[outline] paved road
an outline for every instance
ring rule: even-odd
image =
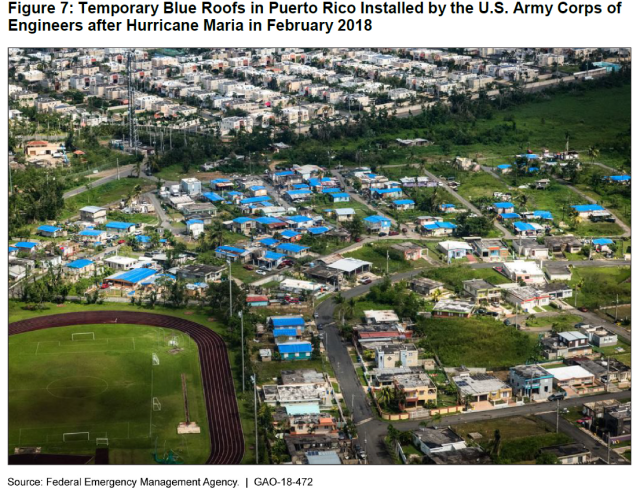
[[[105,184],[118,178],[118,173],[121,179],[130,175],[133,169],[133,165],[128,165],[120,167],[119,172],[118,169],[112,169],[105,171],[106,175],[105,176],[94,181],[89,185],[93,188]],[[87,191],[86,186],[82,186],[71,190],[63,194],[63,198],[66,199],[70,198],[86,191]]]
[[[161,205],[161,204],[154,192],[149,192],[144,194],[148,199],[154,206],[157,215],[160,217],[161,227],[168,229],[175,235],[180,235],[185,233],[185,228],[178,228],[171,225],[171,220]]]

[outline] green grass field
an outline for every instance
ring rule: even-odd
[[[130,464],[154,463],[153,454],[157,442],[159,454],[172,450],[186,463],[201,463],[205,461],[210,449],[207,420],[197,347],[191,338],[180,332],[161,328],[129,325],[88,325],[63,327],[15,335],[10,338],[9,363],[9,452],[19,446],[40,446],[44,452],[60,454],[94,454],[97,438],[107,438],[111,463]],[[176,431],[177,424],[184,420],[184,410],[181,374],[186,375],[190,416],[201,428],[201,433],[179,436]],[[160,409],[154,411],[152,401],[155,396],[160,403]],[[154,352],[158,356],[159,366],[151,363]],[[178,351],[168,343],[176,337]]]
[[[128,195],[136,185],[140,185],[144,191],[153,188],[148,181],[138,178],[128,178],[126,179],[115,180],[83,192],[75,196],[65,200],[65,207],[62,211],[60,219],[67,219],[78,214],[78,210],[83,207],[91,205],[98,206],[103,206],[116,201]]]
[[[630,281],[631,271],[629,267],[577,267],[572,270],[573,274],[569,285],[573,288],[580,284],[583,284],[577,295],[577,306],[585,306],[592,309],[600,306],[614,305],[616,301],[616,295],[618,295],[618,302],[621,304],[629,303],[631,299],[631,283]],[[575,296],[573,296],[567,300],[570,304],[574,304]]]

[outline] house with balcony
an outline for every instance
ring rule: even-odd
[[[432,317],[439,318],[448,318],[453,317],[466,318],[470,318],[475,308],[475,303],[462,300],[445,299],[437,302],[432,311]]]
[[[385,217],[378,215],[374,215],[365,218],[364,221],[365,227],[369,233],[379,233],[381,232],[388,233],[391,227],[391,220]]]
[[[563,359],[567,359],[591,355],[593,351],[588,341],[588,337],[583,333],[576,331],[560,332],[555,336],[546,337],[541,340],[542,347],[542,351],[545,357],[550,360]]]
[[[487,261],[498,261],[508,257],[510,253],[506,245],[502,243],[502,241],[498,239],[490,239],[474,238],[467,241],[472,247],[475,254],[481,259]]]
[[[545,401],[553,392],[553,375],[548,372],[540,365],[535,364],[533,365],[521,365],[510,368],[509,376],[509,385],[512,387],[514,396],[528,398],[534,401]]]
[[[534,238],[519,238],[513,240],[513,248],[517,255],[532,259],[538,259],[545,260],[549,258],[548,247],[543,244],[541,244]]]
[[[426,373],[419,373],[403,374],[394,376],[394,386],[399,390],[403,391],[407,401],[401,405],[401,410],[412,409],[422,407],[430,402],[436,403],[437,399],[437,388],[433,382]]]
[[[414,367],[419,365],[418,354],[418,350],[415,344],[399,343],[390,343],[384,342],[371,346],[367,345],[367,348],[375,350],[376,367],[381,368],[406,367]]]
[[[428,223],[424,224],[421,229],[421,233],[428,236],[445,236],[452,235],[457,227],[458,226],[450,222],[435,221],[437,222]]]
[[[479,404],[486,401],[492,405],[506,405],[511,401],[513,394],[513,389],[509,385],[492,375],[480,373],[474,374],[467,372],[462,372],[458,376],[454,376],[452,379],[458,390],[460,400],[468,405],[475,410],[475,407],[482,408]]]
[[[470,297],[477,303],[482,303],[499,302],[502,297],[502,293],[501,288],[493,285],[483,279],[474,279],[463,281],[463,292]]]
[[[504,262],[504,274],[514,282],[518,283],[522,282],[526,284],[537,285],[545,283],[545,277],[543,272],[535,262],[529,262],[520,260],[509,262]]]

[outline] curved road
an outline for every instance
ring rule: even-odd
[[[125,311],[87,311],[38,317],[27,319],[9,324],[9,335],[13,335],[36,330],[73,325],[102,324],[136,324],[168,328],[181,331],[189,335],[198,346],[211,446],[211,451],[206,464],[239,464],[244,454],[244,438],[240,420],[233,380],[225,344],[221,337],[210,329],[200,324],[181,318],[165,315]]]

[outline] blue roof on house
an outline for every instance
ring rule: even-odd
[[[201,194],[207,199],[212,202],[222,201],[225,199],[216,193],[212,192],[206,192]]]
[[[364,221],[372,223],[385,222],[390,222],[390,219],[387,218],[383,216],[378,215],[374,215],[365,218]]]
[[[515,213],[503,213],[499,215],[504,219],[518,219],[522,217],[519,214]]]
[[[310,342],[293,342],[289,343],[277,344],[280,353],[290,353],[311,352],[312,350],[312,346]]]
[[[292,187],[295,189],[309,189],[309,185],[304,183],[297,183],[299,184],[294,184]]]
[[[71,262],[66,265],[69,268],[83,268],[90,265],[94,263],[92,260],[86,259],[78,259],[76,260]]]
[[[301,190],[290,190],[285,193],[289,195],[290,196],[304,196],[313,194],[312,190],[307,189],[303,189]]]
[[[380,194],[395,193],[402,192],[402,189],[400,188],[390,188],[386,189],[374,189],[374,192]]]
[[[287,176],[294,175],[294,172],[292,171],[283,171],[279,172],[277,172],[276,171],[275,176]]]
[[[142,243],[150,243],[151,241],[151,240],[150,236],[144,235],[139,235],[137,236],[136,237],[136,241]]]
[[[532,172],[539,171],[539,168],[537,167],[529,167],[528,170],[528,172]]]
[[[442,209],[451,208],[455,208],[455,205],[453,204],[448,203],[446,204],[441,204],[440,207]]]
[[[271,320],[274,327],[302,326],[304,326],[305,323],[303,318],[298,316],[280,316],[278,317],[272,317]]]
[[[268,260],[278,260],[284,258],[286,255],[278,253],[272,251],[268,251],[264,253],[264,258]]]
[[[296,231],[290,230],[284,230],[280,232],[280,233],[282,237],[289,239],[296,236],[300,235],[300,233]]]
[[[270,247],[274,246],[280,243],[279,242],[279,241],[274,238],[264,238],[259,241],[259,243],[265,246]]]
[[[631,179],[632,178],[628,175],[613,175],[608,177],[613,181],[627,181]]]
[[[285,243],[280,245],[275,249],[279,250],[292,253],[298,253],[306,250],[310,247],[297,244]]]
[[[249,188],[252,191],[257,191],[264,190],[267,189],[263,186],[258,185],[254,185]]]
[[[97,237],[106,232],[107,231],[96,230],[92,229],[89,229],[81,231],[79,233],[80,236],[84,236]]]
[[[314,220],[309,217],[300,215],[295,215],[297,216],[293,216],[287,217],[287,219],[295,222],[298,223],[306,222]]]
[[[612,239],[606,238],[597,238],[599,239],[594,239],[592,242],[597,245],[604,245],[613,244],[614,241]]]
[[[173,275],[164,273],[162,274],[158,274],[151,277],[147,279],[142,282],[142,285],[148,285],[155,284],[159,279],[166,278],[171,280],[175,280],[177,278]],[[206,282],[204,285],[207,286]]]
[[[191,220],[187,220],[186,223],[187,225],[200,224],[204,224],[204,221],[200,219],[189,219]]]
[[[547,211],[538,210],[533,212],[534,217],[543,219],[552,220],[553,218],[551,212]]]
[[[513,226],[518,230],[523,231],[535,230],[534,226],[530,224],[522,222],[514,222]]]
[[[334,192],[336,193],[331,193],[331,196],[334,198],[350,198],[350,197],[349,193],[343,192]]]
[[[492,205],[497,208],[514,208],[514,205],[510,202],[497,202]]]
[[[295,328],[274,328],[273,333],[276,338],[280,336],[289,336],[289,337],[293,336],[293,337],[297,336],[297,329]]]
[[[507,169],[513,167],[509,164],[502,164],[497,166],[498,169]]]
[[[458,226],[450,222],[434,222],[436,223],[426,224],[422,227],[428,230],[434,230],[443,228],[448,229],[454,229]]]
[[[319,226],[321,227],[314,227],[307,229],[308,232],[314,235],[318,235],[323,234],[329,231],[330,230],[329,228],[324,226]]]
[[[241,254],[245,252],[245,250],[240,248],[235,248],[237,247],[223,245],[216,248],[215,252],[230,253],[234,253]]]
[[[136,225],[133,223],[122,222],[114,221],[116,222],[111,222],[107,223],[105,227],[114,229],[123,230],[129,229],[131,227]]]
[[[42,225],[37,228],[38,231],[49,232],[56,232],[62,229],[59,227],[47,225]]]
[[[31,249],[37,246],[38,243],[34,242],[28,242],[22,241],[24,242],[17,242],[14,246],[18,248],[25,249],[23,248],[30,249]]]
[[[231,196],[242,196],[243,194],[242,192],[238,191],[225,191],[226,195]],[[214,193],[213,193],[214,195],[216,194]]]
[[[9,253],[13,252],[18,251],[18,248],[17,248],[13,246],[9,246]]]
[[[210,182],[215,184],[222,183],[230,183],[231,181],[230,179],[224,178],[218,178],[210,181]]]
[[[582,212],[597,211],[606,210],[601,205],[593,204],[587,204],[583,205],[573,205],[572,208],[573,208],[578,212]]]
[[[255,219],[248,217],[238,217],[234,219],[233,220],[234,223],[242,224],[250,222],[255,220]]]
[[[157,274],[156,270],[148,268],[138,268],[128,271],[124,272],[107,277],[107,279],[112,280],[119,280],[133,283],[137,283],[152,275]]]
[[[265,225],[281,223],[283,223],[283,221],[274,217],[259,217],[254,220],[258,223]]]
[[[536,154],[525,154],[525,157],[529,159],[537,159],[538,157],[538,155]]]
[[[409,199],[400,199],[398,200],[394,200],[393,203],[397,205],[411,205],[416,203],[413,200]]]
[[[322,191],[323,194],[330,193],[338,193],[342,191],[340,188],[334,187],[329,188],[329,187],[327,188],[323,188]]]
[[[241,204],[246,204],[262,202],[268,202],[272,199],[271,198],[267,196],[260,196],[256,197],[253,197],[245,198],[240,201]]]

